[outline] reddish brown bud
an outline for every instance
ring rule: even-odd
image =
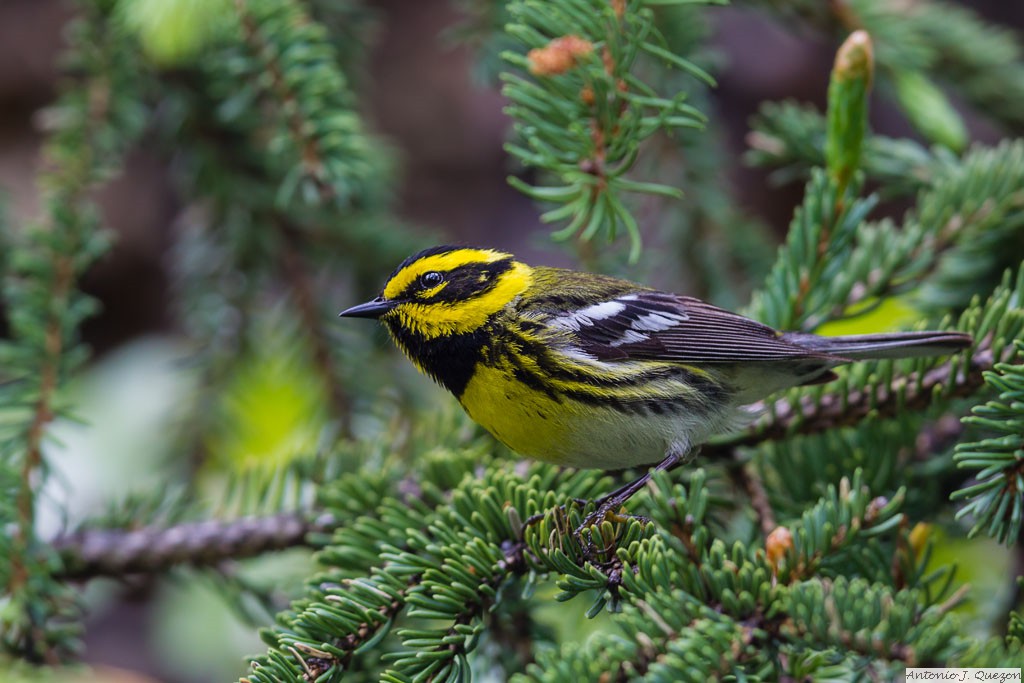
[[[593,52],[594,47],[591,42],[578,36],[570,35],[554,39],[544,47],[531,50],[527,56],[530,64],[529,69],[532,74],[539,76],[551,76],[561,74],[576,66],[581,58],[585,57]]]
[[[765,546],[766,554],[768,560],[777,570],[782,561],[793,547],[793,540],[791,532],[786,527],[780,526],[774,529],[767,537]]]

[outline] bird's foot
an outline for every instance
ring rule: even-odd
[[[599,503],[595,509],[584,517],[583,521],[577,526],[573,533],[579,541],[584,550],[584,557],[596,565],[602,565],[610,560],[614,554],[616,545],[624,532],[624,525],[633,520],[643,525],[649,524],[651,520],[641,515],[628,513],[618,501],[610,500],[608,501],[596,501]]]
[[[527,518],[523,524],[524,528],[534,525],[543,519],[548,512],[544,511],[533,515]],[[585,499],[572,497],[569,501],[584,510],[592,501]],[[569,510],[568,503],[558,506],[562,518],[568,518]],[[604,499],[596,501],[599,505]]]

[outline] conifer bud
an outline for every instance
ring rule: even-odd
[[[860,30],[854,32],[846,39],[837,52],[828,93],[828,124],[825,149],[826,164],[829,174],[841,188],[845,186],[859,167],[863,141],[867,126],[867,101],[873,77],[874,60],[872,40],[867,32]]]
[[[551,76],[561,74],[576,66],[580,60],[593,52],[595,46],[589,41],[576,35],[569,35],[554,39],[544,47],[531,50],[527,55],[530,73],[537,76]]]
[[[769,534],[766,540],[765,548],[767,559],[773,566],[777,570],[788,553],[793,547],[793,541],[792,534],[789,529],[783,526],[778,526]]]

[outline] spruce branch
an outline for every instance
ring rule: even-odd
[[[976,520],[969,534],[973,536],[982,531],[1006,544],[1018,541],[1024,522],[1022,499],[1024,495],[1024,364],[1000,363],[984,375],[985,382],[998,397],[974,408],[971,416],[964,418],[964,422],[980,428],[995,436],[957,446],[954,458],[959,468],[975,472],[974,481],[951,495],[952,500],[965,500],[969,502],[956,514],[958,518],[968,517]],[[1016,340],[1016,357],[1024,357],[1024,341]]]
[[[984,294],[997,283],[1005,270],[1018,268],[1021,261],[1021,246],[1024,242],[1024,194],[1019,190],[1024,184],[1024,141],[1003,142],[995,148],[979,148],[967,156],[962,164],[943,175],[933,190],[920,198],[918,212],[912,217],[925,226],[940,226],[934,276],[927,279],[919,300],[928,311],[941,312],[966,308],[974,296]]]
[[[151,527],[127,530],[103,529],[83,529],[55,538],[52,544],[64,563],[58,575],[72,579],[87,579],[99,576],[122,577],[129,574],[146,573],[159,573],[180,565],[196,567],[210,566],[229,559],[239,559],[297,546],[310,546],[308,534],[325,532],[337,525],[337,519],[326,514],[312,518],[300,513],[285,513],[266,517],[254,517],[223,521],[216,520],[184,523],[169,527]]]
[[[607,589],[610,577],[584,560],[585,547],[556,533],[551,535],[550,519],[526,530],[525,547],[518,537],[523,527],[506,508],[522,511],[518,518],[542,510],[557,510],[559,496],[592,495],[599,478],[591,472],[563,479],[554,467],[533,466],[524,480],[510,469],[489,468],[476,476],[471,473],[479,459],[469,452],[465,460],[464,478],[448,495],[439,485],[454,475],[449,469],[432,469],[426,462],[415,494],[401,499],[385,495],[379,506],[342,529],[319,557],[327,570],[307,602],[300,603],[282,630],[268,636],[272,656],[255,660],[250,682],[290,680],[303,674],[303,665],[291,651],[298,652],[308,667],[310,649],[331,654],[330,658],[319,656],[337,672],[356,666],[354,649],[369,642],[378,643],[391,631],[396,616],[408,606],[408,617],[433,619],[437,627],[398,627],[403,647],[388,658],[393,667],[383,673],[384,680],[405,680],[418,676],[442,678],[467,671],[466,653],[475,648],[484,627],[480,616],[496,602],[500,586],[512,577],[531,570],[550,572],[554,564],[571,566],[574,575],[567,580]],[[364,474],[347,476],[337,486],[356,495],[350,504],[348,496],[331,495],[329,500],[367,510],[365,504],[378,495],[368,493]],[[629,534],[612,534],[618,548],[635,541],[638,524],[633,521]],[[616,548],[609,548],[604,555],[614,557]]]
[[[374,607],[361,614],[364,621],[355,622],[352,632],[339,639],[316,644],[297,639],[279,640],[266,638],[270,644],[278,647],[280,654],[273,659],[265,662],[258,660],[252,662],[253,673],[240,679],[240,683],[257,683],[264,681],[302,680],[311,683],[320,680],[324,674],[344,671],[350,667],[357,652],[365,647],[376,643],[386,634],[395,618],[404,610],[409,592],[417,587],[423,578],[418,575],[412,575],[404,586],[396,585],[385,591],[379,587],[351,583],[347,585],[353,595],[361,593],[360,605],[367,605],[370,599]]]
[[[850,8],[846,24],[865,29],[877,36],[884,48],[879,57],[893,74],[909,73],[920,79],[925,72],[959,90],[978,110],[1014,130],[1019,130],[1024,121],[1019,108],[1024,101],[1024,64],[1019,40],[1012,32],[984,21],[969,8],[951,3],[931,0],[904,7],[877,0],[856,0],[848,3],[833,3]],[[948,128],[935,137],[932,125],[963,127],[948,104],[936,106],[937,98],[930,96],[915,101],[909,97],[900,97],[900,104],[922,132],[938,142],[950,133]],[[949,122],[936,121],[936,117],[944,117]]]
[[[795,215],[783,247],[762,291],[755,293],[751,306],[754,317],[781,329],[813,329],[813,322],[828,305],[833,289],[826,285],[846,269],[849,250],[864,219],[874,205],[874,199],[858,199],[863,141],[867,126],[868,95],[873,75],[873,56],[871,39],[866,33],[859,31],[852,34],[838,50],[831,76],[824,155],[826,163],[825,170],[814,172],[806,189],[804,202]]]
[[[284,69],[261,34],[259,25],[248,9],[246,0],[235,0],[235,8],[238,13],[245,40],[253,52],[264,59],[270,76],[275,99],[281,103],[288,129],[296,143],[295,147],[301,151],[300,163],[304,176],[310,180],[318,193],[321,201],[327,202],[334,198],[334,191],[325,177],[323,158],[317,139],[307,134],[307,129],[302,118],[302,112],[296,101],[296,96],[286,79]]]
[[[343,208],[362,205],[380,189],[380,175],[385,157],[367,133],[359,116],[352,108],[353,99],[344,76],[337,65],[334,48],[327,39],[325,27],[311,18],[304,5],[296,0],[273,2],[269,0],[234,0],[239,32],[254,63],[248,65],[253,73],[266,73],[270,77],[256,80],[265,88],[262,99],[273,103],[283,121],[276,140],[271,141],[271,148],[291,151],[294,165],[280,177],[276,201],[279,206],[290,206],[296,194],[303,203],[310,206],[333,204]]]
[[[914,16],[918,29],[935,48],[936,61],[933,67],[934,72],[955,83],[968,100],[982,113],[1004,123],[1007,127],[1018,132],[1024,128],[1024,118],[1020,106],[1024,99],[1024,65],[1020,39],[1013,32],[983,21],[967,7],[950,3],[926,3]]]
[[[92,302],[76,290],[77,279],[105,249],[107,241],[88,194],[111,173],[144,122],[139,100],[137,67],[133,63],[131,42],[109,17],[104,3],[82,2],[82,16],[73,26],[69,60],[79,76],[67,87],[50,115],[51,133],[43,152],[46,169],[39,180],[45,214],[39,224],[30,228],[22,240],[11,245],[13,252],[4,283],[5,304],[10,312],[11,340],[0,347],[4,368],[3,398],[19,408],[0,434],[0,467],[20,472],[13,519],[0,519],[0,528],[13,530],[1,543],[4,559],[0,561],[0,586],[14,607],[0,618],[0,640],[6,648],[55,664],[72,645],[71,632],[62,632],[59,623],[73,608],[73,602],[49,574],[51,557],[41,558],[35,533],[36,493],[48,474],[43,449],[49,423],[66,408],[58,403],[58,392],[70,372],[84,361],[85,350],[76,343],[77,325],[94,310]]]
[[[504,93],[512,103],[505,111],[513,118],[518,140],[505,146],[507,151],[526,165],[542,169],[558,179],[559,186],[532,186],[512,176],[508,182],[535,200],[559,205],[541,216],[542,222],[568,222],[552,235],[556,239],[576,238],[586,244],[603,232],[612,240],[620,226],[630,239],[630,262],[638,260],[642,241],[637,221],[620,196],[632,192],[678,198],[680,191],[665,185],[628,179],[627,175],[635,165],[641,143],[658,132],[703,125],[704,115],[684,102],[686,93],[665,97],[640,78],[639,64],[645,60],[688,73],[710,84],[712,78],[694,64],[663,48],[651,8],[642,0],[626,0],[614,3],[597,0],[556,5],[536,0],[517,0],[507,8],[511,20],[505,30],[528,54],[506,51],[501,56],[514,70],[503,73]]]
[[[814,323],[861,314],[890,295],[914,291],[913,301],[922,308],[939,314],[964,309],[973,296],[985,293],[1007,269],[1015,269],[1019,265],[1018,247],[1024,233],[1024,222],[1020,219],[1023,199],[1018,189],[1024,181],[1024,145],[1018,141],[993,148],[976,148],[961,162],[954,164],[943,163],[928,188],[920,193],[916,209],[907,214],[899,231],[888,221],[860,226],[856,243],[846,258],[847,267],[826,285],[833,291],[823,294],[837,302],[831,310],[825,311]]]
[[[863,580],[840,577],[835,579],[813,579],[795,586],[790,597],[795,607],[799,605],[803,614],[814,615],[807,619],[795,620],[783,625],[779,632],[792,641],[834,645],[847,651],[891,661],[903,662],[912,666],[932,662],[936,652],[956,647],[954,626],[939,610],[923,608],[915,602],[916,596],[913,591],[899,591]]]
[[[1002,283],[984,304],[977,302],[961,315],[960,324],[955,328],[971,335],[976,341],[974,347],[943,362],[925,359],[881,362],[875,365],[862,363],[851,367],[837,383],[804,391],[796,389],[783,398],[767,404],[765,415],[744,432],[713,440],[701,448],[704,456],[725,457],[738,447],[755,445],[768,440],[780,440],[792,435],[816,433],[856,424],[869,415],[891,417],[909,409],[916,410],[946,403],[955,398],[973,395],[984,385],[984,372],[1009,357],[1011,341],[1024,335],[1024,311],[1018,304],[1024,294],[1024,268],[1013,279],[1007,272]]]
[[[792,582],[829,573],[821,571],[827,560],[863,538],[886,533],[899,525],[904,520],[900,511],[907,493],[901,489],[890,499],[874,497],[863,481],[862,471],[858,471],[852,480],[843,477],[838,486],[830,485],[818,503],[803,513],[799,522],[791,526],[788,546],[776,553],[775,571],[779,581]]]
[[[824,210],[834,199],[820,172],[812,173],[804,204],[795,216],[786,245],[768,279],[765,292],[755,296],[751,311],[771,324],[788,328],[801,320],[804,327],[812,329],[827,321],[864,314],[889,296],[918,288],[915,299],[924,309],[940,313],[964,308],[973,296],[992,286],[1007,268],[1015,268],[1023,228],[1020,187],[1024,180],[1024,144],[1017,142],[973,150],[962,162],[937,161],[927,188],[920,194],[917,208],[907,215],[900,231],[888,220],[875,224],[862,222],[869,205],[852,221],[844,220],[836,227],[830,227]],[[843,239],[817,256],[812,245],[829,236]]]
[[[769,178],[778,185],[808,178],[813,167],[824,167],[825,161],[826,118],[811,106],[787,100],[782,102],[765,102],[751,121],[751,130],[746,139],[749,148],[744,158],[750,165],[774,168]],[[932,186],[945,170],[960,163],[951,153],[938,147],[929,149],[914,140],[869,134],[864,139],[861,167],[868,179],[878,181],[878,193],[884,197],[905,196]]]
[[[809,329],[823,311],[831,309],[833,304],[831,283],[847,268],[851,245],[868,213],[874,206],[874,199],[857,199],[858,183],[850,184],[841,195],[834,181],[822,169],[816,169],[806,187],[804,203],[795,213],[786,241],[762,289],[755,293],[748,311],[754,318],[779,329]]]
[[[983,372],[992,366],[993,356],[991,350],[984,348],[973,353],[969,366],[961,370],[962,363],[954,359],[921,374],[895,377],[886,384],[848,391],[841,388],[835,393],[778,399],[767,407],[771,417],[761,421],[739,435],[713,441],[702,448],[702,455],[720,457],[738,447],[749,447],[765,441],[783,439],[796,434],[812,434],[854,425],[869,416],[892,417],[905,410],[921,410],[931,405],[936,391],[947,399],[973,395],[983,384]]]

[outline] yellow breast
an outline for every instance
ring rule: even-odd
[[[478,364],[476,370],[460,398],[460,402],[469,415],[498,439],[521,455],[565,466],[611,470],[658,463],[663,459],[671,444],[687,452],[691,445],[703,442],[712,434],[736,419],[731,409],[711,416],[688,414],[684,411],[658,413],[641,411],[627,412],[607,406],[580,402],[563,394],[549,394],[521,382],[507,369]]]
[[[473,420],[479,423],[498,439],[522,455],[564,465],[567,450],[573,450],[570,441],[574,441],[573,426],[579,421],[578,408],[564,399],[559,400],[532,389],[514,378],[506,371],[480,364],[460,398],[460,403]]]

